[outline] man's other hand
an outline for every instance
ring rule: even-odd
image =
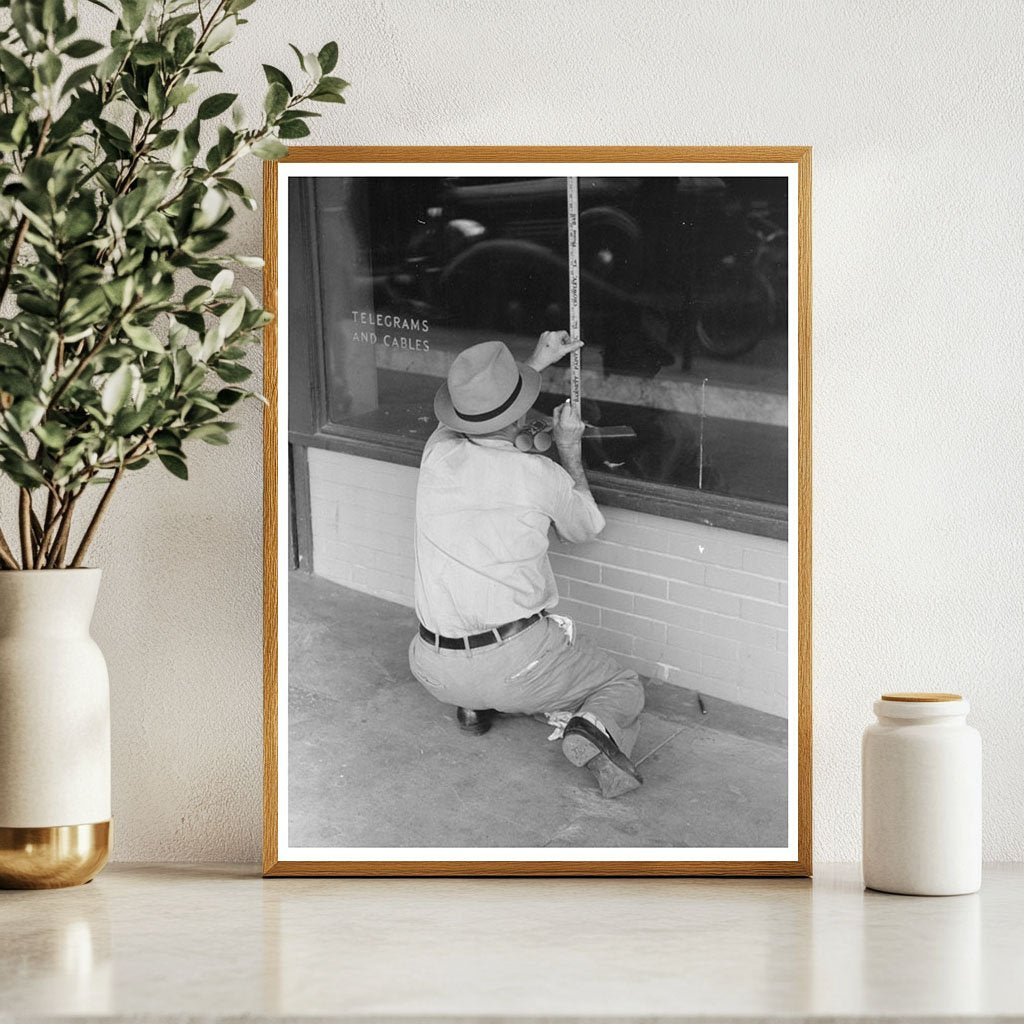
[[[574,448],[580,446],[585,426],[579,415],[572,407],[571,402],[567,401],[555,408],[553,414],[553,435],[556,445],[560,448]]]
[[[582,347],[583,341],[571,341],[568,331],[546,331],[541,334],[533,354],[527,361],[527,364],[540,373],[566,355]]]

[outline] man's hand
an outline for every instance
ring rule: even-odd
[[[527,365],[531,366],[535,371],[541,372],[568,354],[582,347],[583,341],[571,341],[568,331],[546,331],[541,334],[533,354],[527,361]]]
[[[572,406],[569,400],[554,408],[553,415],[553,435],[555,443],[560,450],[579,448],[585,428],[585,424]]]

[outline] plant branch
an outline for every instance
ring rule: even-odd
[[[60,568],[66,548],[75,506],[82,489],[68,498],[59,517],[60,527],[47,557],[45,568]]]
[[[40,542],[43,535],[43,527],[34,509],[30,509],[30,514],[31,530],[32,536],[36,544]]]
[[[115,490],[124,472],[124,466],[120,465],[107,485],[105,491],[81,540],[77,551],[71,563],[72,568],[80,567]]]
[[[22,216],[18,223],[12,243],[7,255],[0,280],[0,304],[4,300],[19,250],[27,233],[28,221],[27,217]],[[48,111],[41,126],[39,139],[33,153],[33,157],[39,157],[44,149],[47,141],[52,123],[52,116]]]
[[[43,535],[38,545],[35,561],[38,566],[44,566],[51,545],[60,526],[61,514],[64,509],[64,502],[57,496],[55,488],[48,496],[46,515],[44,521],[44,530]]]
[[[0,560],[7,568],[16,570],[20,568],[12,552],[1,529],[0,532]]]
[[[19,516],[20,535],[22,554],[22,569],[30,570],[34,568],[33,550],[31,540],[31,517],[32,513],[30,489],[22,487],[20,491]]]
[[[93,346],[82,355],[72,371],[63,380],[51,396],[47,404],[45,416],[49,416],[52,409],[74,381],[79,378],[93,358],[109,341],[114,332],[120,324],[139,304],[139,300],[137,296],[120,315],[112,319]]]

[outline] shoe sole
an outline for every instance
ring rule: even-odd
[[[642,786],[642,778],[612,760],[585,736],[577,733],[570,733],[564,737],[562,747],[564,756],[577,767],[586,767],[594,776],[604,798],[615,798]]]

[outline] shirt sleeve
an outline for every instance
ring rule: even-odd
[[[576,488],[570,475],[560,466],[547,459],[551,471],[547,482],[548,498],[546,511],[561,538],[568,543],[583,543],[594,539],[605,527],[605,519],[590,495]]]
[[[460,436],[457,432],[440,423],[425,443],[423,452],[424,456],[434,447],[440,443],[458,438]]]

